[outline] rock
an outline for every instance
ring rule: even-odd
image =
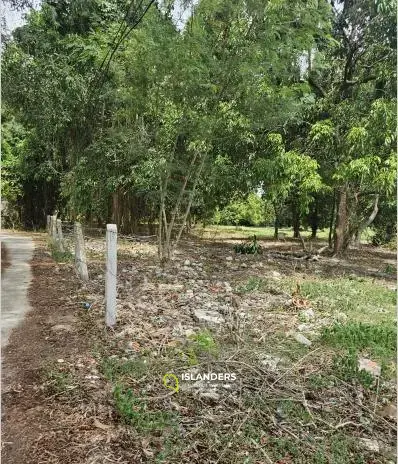
[[[232,256],[228,256],[227,258],[226,256],[226,261],[233,261],[233,257]]]
[[[199,323],[207,324],[212,325],[219,325],[223,323],[224,322],[224,318],[216,311],[209,309],[198,309],[193,311],[193,318]]]
[[[180,291],[184,289],[184,285],[180,284],[164,284],[162,283],[158,285],[159,290],[166,291]]]
[[[216,401],[218,401],[220,398],[220,394],[217,393],[217,392],[210,390],[211,391],[201,392],[199,393],[200,398],[209,399]]]
[[[272,271],[271,276],[272,278],[276,280],[280,280],[281,278],[281,274],[277,271]]]
[[[192,329],[186,329],[185,332],[185,336],[188,338],[193,336],[194,334],[195,336],[195,331]]]
[[[245,263],[241,263],[240,266],[242,268],[247,268],[247,264]]]
[[[190,266],[191,264],[190,260],[185,260],[184,262],[184,266]]]
[[[311,308],[307,308],[309,309],[303,310],[299,313],[299,318],[304,321],[308,322],[314,319],[315,317],[315,313]]]
[[[51,329],[52,330],[56,332],[63,332],[61,331],[68,332],[73,332],[73,328],[71,325],[67,324],[59,324],[52,326]]]
[[[311,331],[312,328],[311,325],[303,323],[304,324],[300,324],[297,326],[297,330],[300,332],[306,332]]]
[[[358,369],[359,371],[364,370],[377,377],[380,376],[381,372],[381,367],[375,362],[367,358],[359,358],[358,363]]]
[[[185,295],[186,295],[187,298],[193,298],[194,294],[193,290],[189,289],[190,290],[187,290]]]
[[[391,403],[387,405],[380,411],[380,415],[383,417],[389,418],[395,420],[397,419],[397,407],[395,404]]]
[[[232,293],[233,290],[231,286],[228,282],[224,282],[225,291],[228,293]]]
[[[377,452],[379,452],[380,448],[379,444],[377,440],[364,438],[360,438],[359,440],[363,447],[370,451]]]
[[[270,355],[266,355],[261,361],[262,365],[268,369],[272,371],[273,371],[277,370],[277,366],[282,359],[279,357]]]
[[[300,333],[294,333],[293,336],[294,339],[298,342],[306,346],[311,346],[312,344],[312,342],[303,335]]]

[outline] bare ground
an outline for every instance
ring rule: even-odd
[[[250,320],[250,349],[234,335],[232,343],[230,333],[219,335],[230,348],[235,360],[248,383],[240,387],[249,391],[269,387],[266,397],[271,405],[287,395],[303,404],[315,422],[314,436],[321,435],[325,441],[338,432],[348,429],[350,437],[375,439],[384,444],[383,453],[363,452],[367,463],[390,463],[396,428],[389,418],[367,409],[375,404],[374,395],[365,393],[360,404],[356,399],[357,391],[351,387],[329,386],[326,392],[306,397],[302,379],[319,372],[331,361],[327,352],[320,354],[319,348],[299,353],[295,364],[287,365],[276,371],[256,370],[260,353],[267,353],[276,340],[271,335],[277,332],[286,333],[298,324],[298,312],[306,302],[283,293],[276,285],[281,276],[291,276],[299,280],[307,276],[364,275],[380,272],[379,284],[390,287],[392,279],[382,271],[393,259],[391,253],[366,249],[353,253],[350,259],[337,262],[325,257],[319,262],[289,261],[265,254],[261,256],[234,256],[229,243],[207,243],[203,241],[186,241],[176,260],[165,270],[158,269],[153,244],[121,244],[118,268],[118,325],[113,333],[103,329],[103,290],[104,286],[103,243],[97,239],[88,242],[90,282],[84,285],[76,278],[71,263],[56,264],[46,250],[44,242],[38,246],[32,263],[34,280],[29,292],[32,310],[19,328],[15,330],[4,353],[2,409],[2,459],[5,464],[46,463],[50,464],[171,462],[213,463],[252,462],[243,460],[254,450],[260,457],[255,462],[293,463],[292,456],[287,450],[278,460],[271,460],[262,446],[246,444],[238,438],[249,416],[241,395],[232,393],[219,402],[185,392],[176,399],[165,398],[159,375],[173,366],[173,350],[184,347],[187,331],[198,331],[198,324],[193,315],[195,308],[205,306],[223,315],[228,326],[227,310],[234,302]],[[123,423],[115,406],[112,386],[100,365],[105,355],[121,361],[146,357],[156,367],[157,358],[161,360],[159,372],[148,373],[143,392],[141,381],[129,377],[127,382],[137,394],[151,397],[160,410],[177,410],[182,418],[184,440],[178,443],[179,449],[161,461],[155,460],[170,438],[166,434],[148,436]],[[259,443],[266,446],[268,440],[293,440],[313,454],[318,448],[302,429],[280,421],[271,406],[257,419],[265,428]],[[250,276],[262,277],[272,283],[265,290],[244,295],[235,294],[235,289]],[[300,249],[297,243],[267,245],[272,252]],[[236,444],[217,443],[219,428],[228,430]],[[324,425],[318,412],[335,408]],[[208,435],[203,430],[205,415],[213,424]],[[391,391],[382,391],[387,403],[393,399],[394,387]],[[372,422],[372,428],[360,424],[359,419]],[[83,308],[84,301],[91,304],[89,311]],[[304,456],[300,462],[312,462]],[[286,356],[291,348],[285,346]]]

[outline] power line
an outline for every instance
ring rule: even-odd
[[[135,11],[131,11],[134,1],[132,0],[129,5],[125,15],[112,42],[111,48],[109,49],[98,70],[91,89],[91,93],[89,99],[89,103],[95,90],[100,90],[104,82],[104,78],[109,69],[110,64],[119,47],[122,43],[129,35],[140,23],[149,9],[156,0],[150,0],[140,16],[136,20],[131,26],[128,22],[129,16],[135,17],[143,5],[143,0],[141,0]]]

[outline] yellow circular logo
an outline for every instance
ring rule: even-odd
[[[178,377],[175,375],[171,373],[168,373],[163,376],[163,383],[165,387],[177,393],[179,390],[179,384]]]

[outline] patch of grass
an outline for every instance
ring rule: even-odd
[[[203,330],[191,336],[190,338],[196,346],[199,351],[204,352],[215,352],[217,349],[217,345],[213,337],[213,336],[209,330]]]
[[[63,252],[59,250],[59,248],[57,244],[54,240],[50,240],[48,243],[49,249],[51,253],[52,258],[57,262],[68,262],[73,261],[74,258],[72,253],[67,250]]]
[[[101,370],[103,374],[108,380],[121,382],[122,381],[130,376],[137,378],[141,377],[145,374],[148,369],[148,366],[144,359],[130,360],[123,360],[119,358],[114,358],[106,357],[101,359],[100,366]]]
[[[368,372],[363,370],[359,370],[358,365],[358,356],[357,352],[350,351],[342,356],[336,356],[334,359],[334,370],[338,378],[348,382],[357,381],[366,388],[369,388],[376,383],[375,382],[372,374]]]
[[[391,264],[387,264],[385,267],[383,272],[387,274],[393,275],[397,274],[397,270],[396,266],[395,266]]]
[[[262,290],[264,287],[264,280],[258,277],[251,277],[243,284],[239,285],[236,289],[237,293],[241,293],[243,294]]]
[[[64,396],[71,397],[76,395],[78,388],[76,381],[72,373],[56,364],[57,365],[50,365],[43,368],[43,376],[45,383],[46,390],[49,395]]]
[[[338,377],[346,381],[358,380],[364,387],[369,388],[374,385],[374,378],[370,373],[363,370],[359,370],[358,361],[360,354],[365,354],[381,364],[382,375],[386,377],[391,375],[390,369],[391,363],[396,357],[396,340],[397,334],[396,327],[391,324],[385,324],[375,325],[353,322],[344,325],[337,324],[329,328],[325,328],[322,333],[321,340],[322,341],[343,351],[334,357],[334,368]]]
[[[125,389],[120,385],[116,385],[113,391],[113,395],[116,409],[119,415],[124,422],[134,427],[139,432],[148,432],[161,431],[167,428],[175,428],[178,423],[178,416],[176,413],[164,410],[165,409],[159,410],[153,409],[144,401],[136,397],[132,389]]]
[[[343,277],[345,278],[323,279],[308,279],[300,282],[300,286],[302,295],[310,300],[314,307],[316,309],[332,313],[336,311],[346,313],[349,319],[359,320],[364,322],[389,321],[395,316],[396,300],[396,293],[378,283],[365,278],[357,279]]]
[[[213,336],[209,330],[201,330],[201,331],[189,337],[188,345],[187,345],[186,349],[179,350],[180,358],[187,361],[189,366],[194,366],[199,364],[200,358],[206,357],[208,358],[213,356],[217,357],[219,352],[219,347]]]
[[[207,237],[222,238],[249,238],[250,236],[257,235],[258,239],[273,239],[274,235],[274,227],[259,227],[237,226],[210,225],[204,228],[202,227],[198,227],[193,230],[193,233],[200,236]],[[293,228],[280,228],[278,233],[285,233],[287,239],[293,238]],[[328,237],[328,230],[319,230],[317,236],[318,239],[326,240]],[[305,231],[300,234],[305,238],[309,238],[311,235],[311,231],[305,232]]]
[[[375,325],[355,322],[351,322],[347,324],[336,324],[331,327],[327,327],[323,329],[321,340],[335,347],[344,348],[353,351],[359,351],[368,350],[370,354],[376,357],[394,357],[396,350],[396,346],[397,332],[396,327],[392,324],[383,324]]]

